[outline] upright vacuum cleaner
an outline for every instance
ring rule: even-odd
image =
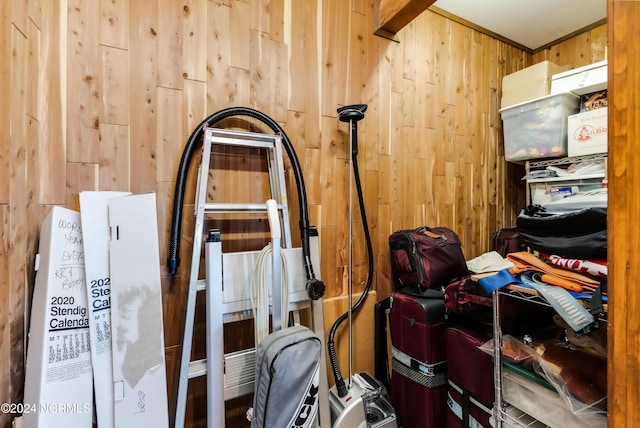
[[[348,287],[348,311],[337,319],[330,331],[327,343],[335,384],[329,391],[332,423],[332,428],[363,428],[367,427],[382,428],[397,428],[395,413],[389,401],[387,393],[382,383],[366,373],[352,374],[352,314],[360,308],[365,300],[371,287],[373,272],[373,259],[371,239],[369,232],[357,163],[358,146],[357,141],[357,122],[363,119],[367,104],[356,104],[338,108],[339,121],[350,123],[350,141],[351,145],[350,158],[353,174],[350,171],[349,190],[349,216]],[[369,272],[365,288],[356,304],[352,305],[352,183],[354,177],[356,185],[359,204],[367,248]],[[346,383],[341,374],[334,342],[336,332],[340,324],[348,319],[348,344],[349,376]]]

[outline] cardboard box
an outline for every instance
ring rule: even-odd
[[[510,106],[529,101],[550,94],[551,80],[553,75],[567,70],[568,66],[560,66],[549,61],[543,61],[536,64],[505,76],[502,81],[502,91],[501,108],[506,108]]]
[[[552,76],[551,87],[551,94],[556,94],[566,92],[571,92],[580,95],[602,90],[607,88],[607,73],[608,75],[607,60],[555,74]]]
[[[24,408],[24,423],[26,427],[52,428],[65,427],[92,428],[93,389],[86,288],[84,266],[83,240],[80,213],[55,205],[42,223],[40,230],[39,255],[39,264],[36,275],[32,305],[27,357],[25,373]]]
[[[578,156],[599,153],[606,153],[608,146],[608,108],[605,107],[572,115],[568,117],[568,156]]]
[[[513,106],[500,110],[503,124],[505,159],[512,162],[534,159],[567,156],[567,117],[578,112],[579,102],[579,96],[569,93],[550,95]]]

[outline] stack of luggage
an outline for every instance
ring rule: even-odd
[[[457,234],[446,228],[422,228],[395,232],[390,238],[392,270],[397,290],[391,294],[389,308],[389,319],[392,347],[391,398],[399,423],[403,428],[476,427],[488,427],[493,403],[493,365],[491,356],[477,348],[491,338],[487,334],[459,324],[452,316],[464,312],[469,316],[477,313],[475,309],[481,310],[484,328],[490,326],[491,297],[483,293],[469,282],[469,272]],[[448,284],[449,288],[447,293],[449,306],[445,304],[445,289]]]

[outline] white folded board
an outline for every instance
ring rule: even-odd
[[[551,94],[555,94],[567,92],[572,92],[578,95],[586,94],[607,89],[608,71],[607,60],[598,62],[552,75],[551,88]]]
[[[39,248],[39,266],[36,275],[32,305],[25,374],[24,409],[24,426],[32,428],[56,428],[63,427],[92,428],[93,394],[91,359],[84,266],[83,237],[79,212],[55,206],[41,224]]]
[[[116,428],[168,427],[168,411],[163,329],[162,304],[156,201],[154,193],[108,199],[109,221],[111,229],[110,254],[111,296],[111,311],[113,347],[114,416]]]
[[[85,260],[86,289],[88,302],[90,337],[96,412],[97,421],[100,428],[114,428],[113,414],[114,410],[113,397],[112,342],[109,255],[110,232],[108,214],[108,199],[130,195],[130,192],[99,191],[85,191],[79,193]]]

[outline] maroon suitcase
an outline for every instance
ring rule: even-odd
[[[492,356],[478,348],[491,338],[483,333],[466,327],[448,327],[445,333],[445,338],[448,356],[448,378],[449,388],[447,402],[448,406],[446,428],[466,428],[470,427],[479,428],[490,428],[490,420],[494,399],[494,368]]]
[[[391,294],[389,320],[393,353],[390,395],[399,424],[404,428],[441,428],[445,427],[447,383],[445,335],[445,309],[443,299],[432,299],[414,296],[397,291]]]

